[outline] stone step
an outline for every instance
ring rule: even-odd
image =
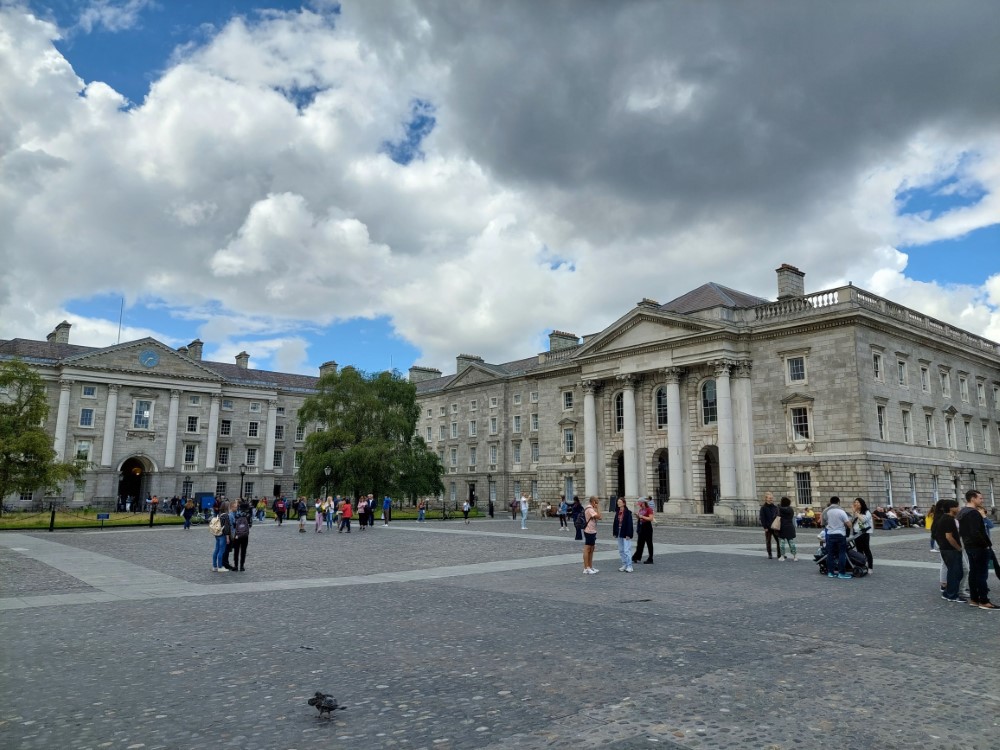
[[[711,514],[672,514],[662,513],[658,515],[657,521],[665,525],[677,526],[702,527],[729,526],[731,522],[722,516]]]

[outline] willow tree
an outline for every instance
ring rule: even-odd
[[[43,427],[49,412],[45,383],[35,371],[19,360],[0,362],[0,501],[13,493],[54,490],[61,481],[80,476],[84,467],[76,462],[59,462],[52,444],[52,438]]]
[[[416,388],[396,372],[366,373],[347,366],[342,371],[325,374],[318,382],[316,394],[307,398],[298,412],[299,424],[319,424],[323,428],[308,435],[299,473],[299,481],[303,491],[314,495],[326,488],[327,492],[354,496],[371,493],[379,497],[386,494],[397,495],[429,494],[442,491],[440,461],[415,434],[420,411],[416,401]],[[328,478],[325,472],[327,466],[331,470]]]

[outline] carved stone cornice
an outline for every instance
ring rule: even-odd
[[[183,392],[179,389],[170,389],[170,400],[178,400]]]
[[[720,359],[709,362],[708,364],[714,368],[715,377],[728,377],[736,361],[729,359]]]
[[[662,370],[667,384],[677,384],[679,385],[685,373],[685,369],[680,367],[667,367]]]
[[[278,405],[278,401],[276,400],[268,400],[268,409],[270,410],[272,409],[276,409]]]
[[[213,393],[209,395],[211,396],[210,397],[213,402],[221,402],[222,398],[222,394],[218,393]]]

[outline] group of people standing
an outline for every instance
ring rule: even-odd
[[[993,550],[990,529],[981,493],[976,490],[968,490],[965,494],[966,506],[960,509],[958,500],[949,498],[938,502],[933,509],[934,518],[931,528],[932,539],[938,546],[942,562],[940,581],[943,599],[952,603],[965,603],[984,610],[994,611],[1000,608],[989,600],[988,576],[991,565],[1000,579],[1000,562]],[[967,583],[967,595],[963,592]]]
[[[648,556],[643,564],[653,564],[653,542],[652,533],[655,517],[651,498],[638,499],[636,514],[632,513],[624,496],[616,499],[616,506],[612,523],[612,535],[617,541],[620,563],[619,572],[630,573],[634,572],[633,564],[640,561],[644,552],[648,547]],[[562,528],[567,514],[571,517],[578,534],[582,533],[583,543],[583,572],[587,575],[596,574],[600,571],[592,566],[597,534],[597,522],[603,518],[598,506],[599,499],[592,495],[586,508],[581,505],[578,497],[574,496],[573,506],[566,506],[565,497],[561,498],[559,512]],[[632,550],[632,538],[637,536],[637,546],[634,554]]]
[[[214,546],[212,558],[212,571],[222,573],[233,571],[244,572],[250,531],[253,523],[253,510],[251,505],[245,498],[238,501],[220,501],[219,514],[212,518],[209,527],[214,537]]]

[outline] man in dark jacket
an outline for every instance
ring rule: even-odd
[[[773,494],[769,491],[764,494],[764,504],[760,507],[759,516],[760,523],[764,530],[767,554],[769,559],[773,559],[772,550],[772,537],[780,555],[780,544],[776,530],[772,530],[771,525],[778,516],[778,508],[774,503]]]
[[[983,504],[983,496],[976,490],[970,490],[965,493],[966,505],[959,513],[957,519],[962,542],[969,560],[969,576],[970,604],[986,610],[996,610],[1000,608],[989,601],[988,576],[989,566],[992,559],[992,543],[987,533],[985,523],[980,510]]]
[[[634,527],[632,514],[624,497],[618,497],[617,506],[613,522],[612,534],[618,541],[618,549],[621,562],[620,572],[633,572],[631,542],[634,532]]]

